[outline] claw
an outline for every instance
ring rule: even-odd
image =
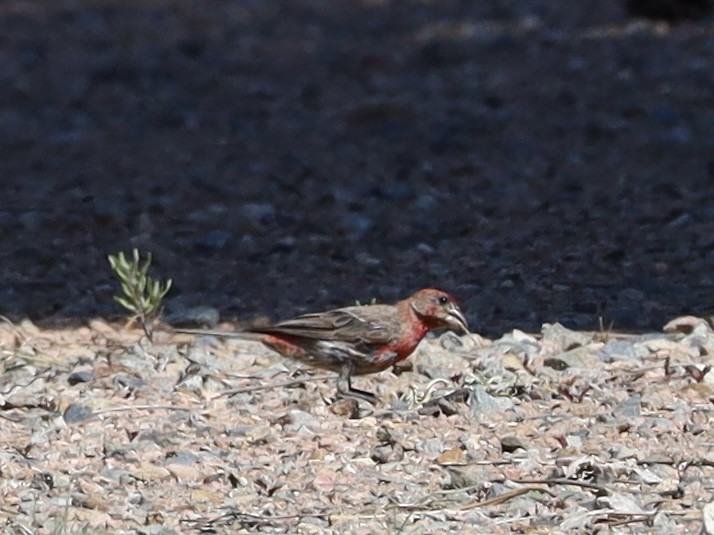
[[[373,393],[351,387],[351,376],[355,365],[351,362],[347,362],[341,369],[337,381],[337,398],[352,398],[362,400],[374,405],[378,402],[377,398]]]

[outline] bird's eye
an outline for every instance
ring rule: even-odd
[[[440,296],[438,300],[439,304],[443,305],[447,304],[449,300],[448,299],[446,296]]]

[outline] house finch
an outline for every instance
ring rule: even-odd
[[[324,312],[308,314],[263,327],[257,327],[238,332],[194,330],[178,330],[185,333],[257,339],[280,355],[303,362],[315,367],[338,372],[337,389],[338,397],[353,397],[372,402],[376,399],[373,394],[351,387],[351,376],[380,372],[407,358],[416,348],[428,331],[443,328],[468,332],[467,321],[453,297],[443,291],[435,289],[424,289],[393,305],[379,304],[347,307]]]

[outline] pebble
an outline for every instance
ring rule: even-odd
[[[203,305],[195,306],[184,306],[178,303],[168,303],[163,318],[166,322],[174,326],[192,326],[197,325],[206,328],[214,328],[220,322],[220,312],[215,307]]]
[[[501,451],[508,453],[512,453],[520,449],[526,450],[526,448],[523,443],[518,437],[514,436],[506,436],[501,438]]]
[[[72,424],[81,422],[86,420],[94,416],[94,413],[88,408],[80,404],[73,403],[69,405],[63,414],[64,421],[68,424]]]
[[[291,423],[284,425],[284,430],[287,432],[300,430],[302,428],[306,428],[312,431],[319,431],[322,427],[321,422],[311,414],[308,412],[296,409],[292,409],[288,414]]]
[[[591,347],[586,346],[584,347],[578,347],[572,350],[545,359],[544,364],[554,369],[559,370],[570,368],[574,368],[584,370],[592,370],[597,369],[599,362],[598,356]]]
[[[194,242],[194,246],[197,251],[206,254],[214,254],[219,252],[226,248],[233,239],[233,233],[229,231],[220,229],[214,229],[196,238]]]
[[[424,441],[416,444],[417,451],[430,455],[435,456],[441,453],[443,449],[443,443],[441,439],[437,438],[431,438]]]
[[[614,413],[617,415],[627,418],[639,417],[641,414],[641,396],[638,394],[631,396],[626,400],[616,407],[615,406]]]
[[[513,402],[510,398],[504,397],[495,397],[490,395],[483,386],[478,385],[473,388],[471,396],[469,397],[470,413],[472,419],[478,420],[485,416],[493,413],[506,411],[513,408]]]
[[[581,346],[585,346],[591,342],[594,337],[590,334],[578,332],[568,329],[559,323],[553,324],[544,324],[541,331],[542,336],[544,341],[549,341],[566,350],[572,349]]]
[[[91,371],[77,371],[79,372],[74,372],[68,376],[67,380],[68,384],[73,386],[80,383],[84,383],[92,381],[95,377]]]
[[[633,360],[640,359],[648,354],[648,350],[644,347],[634,345],[626,340],[611,340],[602,347],[598,353],[599,358],[605,362],[609,363],[619,360]]]
[[[702,514],[703,518],[703,531],[708,535],[714,535],[714,502],[710,502],[704,506]]]

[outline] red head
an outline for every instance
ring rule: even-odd
[[[430,329],[443,328],[462,331],[468,333],[468,327],[467,322],[457,303],[452,296],[445,292],[437,289],[422,289],[414,294],[407,300],[415,313]]]

